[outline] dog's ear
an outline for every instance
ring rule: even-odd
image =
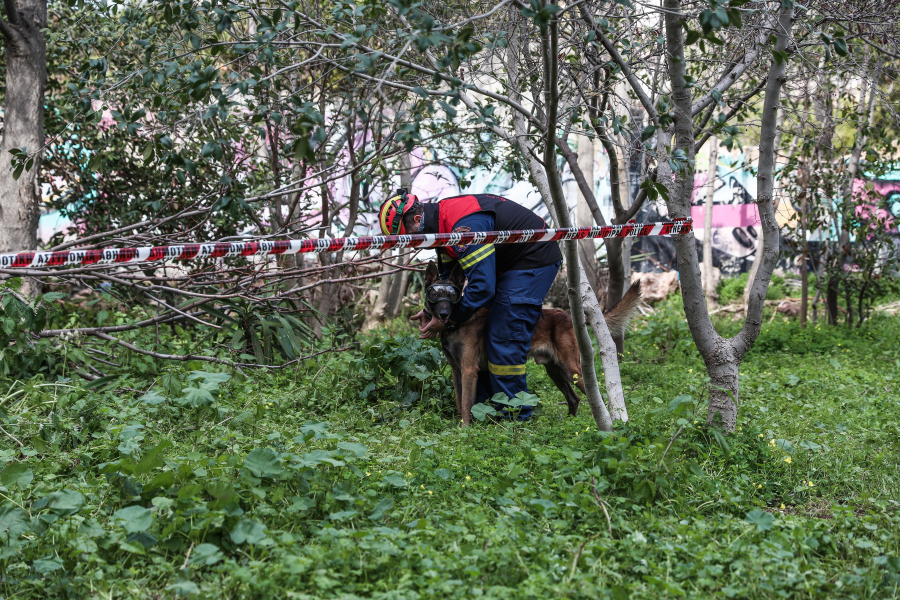
[[[465,275],[463,270],[458,263],[455,263],[450,276],[450,280],[453,285],[461,289],[462,289],[465,283]]]
[[[424,280],[426,288],[433,284],[438,277],[438,271],[436,266],[433,261],[429,261],[426,269],[425,274]]]

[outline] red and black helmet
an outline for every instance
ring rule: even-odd
[[[418,203],[417,197],[408,193],[407,189],[401,188],[396,191],[394,196],[385,201],[380,208],[379,217],[379,224],[384,235],[394,235],[406,233],[402,218],[404,213],[414,208]]]

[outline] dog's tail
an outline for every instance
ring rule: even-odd
[[[641,281],[635,281],[631,285],[626,293],[620,301],[611,309],[603,314],[612,337],[619,337],[623,336],[630,322],[636,314],[641,298]]]

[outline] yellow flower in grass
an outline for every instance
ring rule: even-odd
[[[784,510],[786,507],[784,503],[782,503],[780,507],[780,509]]]
[[[760,438],[764,438],[764,434],[761,433],[757,436]]]
[[[467,482],[470,481],[471,477],[470,479],[470,475],[469,477],[467,474],[466,479]]]
[[[757,489],[761,489],[762,488],[762,484],[758,484],[757,487]]]
[[[789,456],[785,458],[784,461],[785,462],[789,464],[791,463],[791,456],[790,458]]]
[[[429,495],[433,495],[433,491],[429,490],[428,493]]]
[[[814,487],[814,485],[812,481],[809,481],[808,483],[808,487]]]

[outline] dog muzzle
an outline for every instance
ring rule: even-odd
[[[424,314],[429,320],[435,318],[435,317],[429,310],[425,309],[422,310]],[[442,319],[439,317],[436,318],[441,322],[445,324],[449,321],[449,315],[446,319]]]

